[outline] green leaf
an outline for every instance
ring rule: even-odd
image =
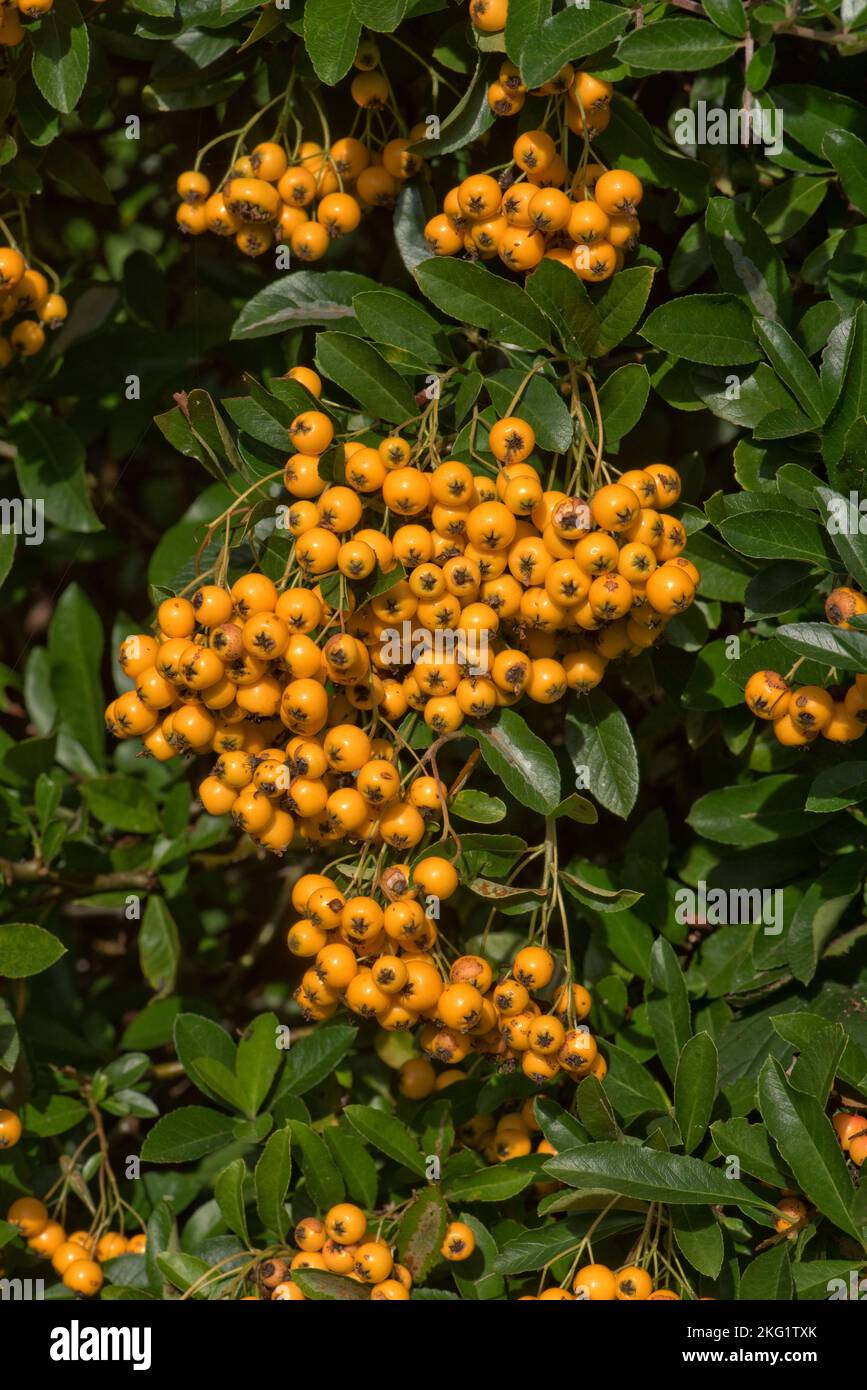
[[[325,376],[338,384],[358,401],[363,410],[377,418],[393,423],[399,423],[416,416],[418,412],[413,393],[403,377],[393,368],[371,344],[350,334],[338,332],[319,333],[316,342],[316,366]]]
[[[532,1162],[528,1166],[523,1159],[513,1159],[491,1167],[453,1177],[445,1176],[443,1186],[445,1195],[451,1203],[505,1202],[523,1190],[538,1177],[538,1165]]]
[[[782,325],[768,318],[758,317],[753,328],[757,338],[777,374],[805,409],[816,424],[820,424],[827,414],[818,376],[807,357]]]
[[[378,1184],[378,1172],[375,1161],[359,1139],[343,1127],[329,1126],[323,1131],[328,1149],[343,1177],[349,1196],[365,1209],[375,1207]]]
[[[0,1068],[7,1072],[13,1071],[20,1055],[20,1038],[14,1015],[5,1000],[0,999]]]
[[[839,563],[834,556],[828,538],[827,528],[812,516],[792,508],[789,512],[773,509],[761,509],[761,502],[757,497],[757,509],[734,514],[719,522],[717,528],[727,543],[743,554],[758,558],[803,561],[832,571]]]
[[[620,43],[617,50],[617,57],[632,67],[657,72],[698,70],[724,63],[737,50],[737,44],[711,25],[701,20],[677,19],[664,19],[631,31]]]
[[[0,532],[0,588],[8,576],[13,564],[16,550],[16,536],[14,530]]]
[[[680,962],[671,945],[664,936],[657,936],[652,949],[650,977],[646,989],[646,1004],[648,1017],[661,1061],[670,1078],[675,1079],[681,1057],[691,1037],[691,1014],[686,984]]]
[[[759,1105],[762,1116],[783,1158],[792,1170],[799,1188],[828,1220],[861,1243],[861,1236],[851,1214],[853,1189],[846,1162],[824,1109],[814,1098],[798,1092],[787,1081],[781,1065],[770,1056],[759,1074]]]
[[[737,1296],[739,1300],[754,1301],[764,1300],[785,1302],[791,1299],[793,1287],[788,1243],[784,1241],[763,1252],[748,1264],[741,1275]]]
[[[600,320],[597,310],[589,298],[583,283],[570,269],[551,259],[543,258],[538,267],[526,278],[525,291],[554,327],[565,350],[581,361],[587,358],[599,336]]]
[[[572,1187],[588,1192],[618,1194],[646,1201],[703,1206],[713,1204],[770,1207],[769,1203],[757,1196],[744,1184],[737,1180],[729,1180],[721,1170],[694,1158],[621,1143],[595,1143],[548,1159],[544,1166],[545,1172]]]
[[[75,0],[55,0],[53,7],[30,32],[30,40],[33,46],[32,75],[39,90],[50,106],[64,114],[73,112],[82,94],[88,73],[90,49],[87,27]]]
[[[146,1136],[141,1151],[141,1159],[147,1163],[182,1163],[194,1161],[232,1141],[232,1118],[209,1108],[198,1106],[185,1106],[174,1110],[157,1121]]]
[[[604,1045],[604,1052],[609,1064],[609,1070],[605,1078],[604,1087],[618,1115],[627,1124],[648,1112],[661,1113],[668,1109],[663,1091],[648,1070],[628,1052],[607,1041]]]
[[[812,882],[798,904],[786,934],[786,950],[788,962],[796,978],[806,985],[813,979],[824,950],[846,909],[861,889],[867,860],[862,854],[852,854],[834,862]]]
[[[427,298],[451,318],[489,332],[498,341],[532,349],[544,348],[551,344],[548,321],[526,292],[514,283],[494,275],[483,266],[460,260],[431,258],[417,266],[414,273],[420,289]]]
[[[554,753],[528,726],[522,716],[509,709],[503,709],[496,720],[479,721],[467,729],[467,733],[476,739],[480,747],[484,761],[506,789],[522,804],[542,814],[550,814],[559,803],[561,793],[559,771]]]
[[[338,1024],[327,1028],[321,1028],[291,1045],[287,1052],[277,1094],[281,1096],[285,1094],[300,1096],[313,1089],[335,1071],[339,1063],[355,1042],[358,1030],[350,1026]]]
[[[654,346],[692,362],[729,367],[758,361],[761,355],[754,336],[752,317],[743,302],[731,295],[695,294],[678,298],[660,306],[649,315],[642,330],[642,336]]]
[[[61,735],[80,744],[91,764],[90,773],[103,765],[105,741],[104,722],[104,699],[102,693],[100,671],[104,640],[100,619],[81,589],[74,582],[64,590],[55,608],[48,631],[48,647],[52,693],[61,714]],[[58,755],[60,762],[64,761],[62,750]]]
[[[607,889],[586,881],[569,871],[561,871],[560,877],[566,890],[579,901],[599,913],[616,913],[626,911],[644,896],[639,892],[627,889]]]
[[[209,1018],[191,1013],[181,1013],[175,1018],[173,1034],[175,1049],[187,1075],[197,1088],[211,1100],[221,1100],[219,1093],[212,1088],[198,1065],[203,1058],[218,1061],[233,1077],[235,1072],[236,1046],[225,1030]]]
[[[504,819],[507,813],[506,805],[500,798],[490,796],[486,793],[469,789],[462,789],[449,802],[449,811],[451,815],[480,824],[495,824]]]
[[[437,1260],[444,1237],[448,1218],[446,1205],[437,1186],[430,1186],[416,1196],[406,1209],[398,1227],[396,1242],[400,1262],[408,1268],[415,1283],[423,1283]]]
[[[862,139],[867,139],[867,108],[851,98],[822,86],[813,86],[799,82],[771,89],[770,95],[775,105],[782,110],[786,133],[813,155],[822,158],[824,141],[827,135],[836,130],[850,131]]]
[[[602,1085],[594,1075],[586,1076],[579,1084],[576,1093],[576,1106],[579,1118],[590,1136],[597,1141],[616,1140],[621,1132]],[[575,1147],[573,1142],[569,1147]]]
[[[232,328],[232,339],[246,339],[262,337],[309,325],[330,324],[343,319],[354,320],[353,298],[358,293],[377,288],[376,283],[367,277],[350,271],[314,271],[302,270],[273,281],[251,298],[241,311]]]
[[[424,229],[430,214],[429,202],[430,190],[415,179],[404,183],[399,192],[395,203],[392,224],[395,244],[406,269],[412,273],[417,265],[429,258],[430,250],[424,238]]]
[[[22,1124],[26,1134],[38,1138],[52,1138],[67,1132],[82,1121],[87,1114],[87,1109],[76,1096],[55,1093],[50,1095],[42,1093],[32,1095],[23,1108],[21,1116]]]
[[[352,0],[353,8],[357,19],[365,27],[375,32],[384,33],[393,32],[399,25],[407,9],[407,0]]]
[[[723,788],[707,794],[694,803],[686,821],[702,836],[722,843],[743,846],[755,846],[810,833],[821,821],[802,810],[806,780],[790,774],[772,774],[751,783]]]
[[[580,697],[566,715],[566,745],[577,774],[576,786],[581,790],[588,790],[599,803],[614,814],[624,819],[629,815],[637,799],[639,780],[638,758],[629,725],[621,709],[602,690],[596,689]]]
[[[305,46],[317,76],[325,85],[334,86],[350,69],[357,49],[361,31],[361,23],[355,11],[353,0],[305,0],[303,12]]]
[[[236,1059],[236,1075],[243,1094],[247,1114],[251,1117],[257,1115],[270,1089],[277,1071],[283,1059],[283,1054],[280,1048],[281,1028],[275,1014],[269,1012],[257,1016],[238,1043]]]
[[[759,203],[755,212],[756,219],[765,230],[771,241],[776,243],[786,240],[799,231],[815,213],[824,201],[829,185],[829,180],[806,175],[798,175],[775,186]]]
[[[150,895],[147,900],[144,916],[138,933],[138,947],[142,973],[155,992],[161,997],[169,995],[174,989],[180,953],[180,942],[177,927],[170,911],[163,898],[157,895]]]
[[[867,798],[867,762],[852,762],[826,768],[816,776],[810,787],[805,807],[808,811],[831,812],[845,809]]]
[[[472,78],[458,102],[441,122],[439,137],[417,141],[413,148],[426,157],[445,155],[461,149],[480,138],[494,123],[495,118],[487,99],[489,79],[485,62],[479,61]]]
[[[364,291],[352,300],[358,321],[366,334],[375,342],[397,347],[410,354],[431,370],[442,361],[443,353],[439,339],[443,331],[440,323],[406,295],[395,290]]]
[[[13,417],[9,428],[17,453],[15,468],[23,497],[34,501],[41,500],[46,520],[68,531],[90,533],[102,530],[103,526],[92,505],[85,465],[85,449],[78,435],[63,419],[53,416],[45,406],[37,406]]]
[[[370,1301],[370,1290],[366,1285],[344,1276],[321,1270],[300,1268],[293,1271],[293,1278],[307,1298],[314,1300],[337,1301]]]
[[[751,1176],[779,1190],[788,1187],[792,1182],[791,1174],[781,1159],[763,1124],[753,1123],[742,1117],[721,1121],[715,1121],[710,1128],[710,1133],[717,1148],[727,1162],[732,1158],[737,1159],[741,1169]]]
[[[604,443],[612,450],[616,449],[624,435],[628,434],[641,419],[650,392],[650,376],[644,364],[631,363],[617,369],[600,386],[598,396],[604,431]]]
[[[236,1075],[224,1063],[211,1057],[200,1057],[197,1061],[197,1070],[220,1101],[240,1113],[244,1112],[244,1096]]]
[[[846,630],[828,623],[797,623],[780,625],[775,636],[789,650],[799,655],[808,656],[827,667],[834,666],[840,670],[858,673],[867,670],[867,634],[854,629]]]
[[[539,87],[554,77],[568,61],[599,52],[614,41],[628,24],[628,16],[619,6],[595,0],[593,6],[584,8],[569,6],[552,17],[547,19],[527,37],[522,47],[519,65],[526,86],[532,88]]]
[[[159,1270],[170,1283],[183,1292],[185,1292],[209,1273],[209,1265],[204,1259],[175,1250],[170,1250],[159,1254],[156,1258],[156,1264]],[[206,1294],[203,1290],[193,1297],[205,1298]]]
[[[396,1162],[419,1176],[424,1176],[426,1171],[425,1158],[406,1126],[395,1117],[371,1106],[354,1104],[345,1107],[344,1115],[363,1140],[378,1149]]]
[[[22,979],[38,974],[49,968],[66,953],[66,948],[52,933],[37,925],[26,923],[0,923],[0,977]]]
[[[822,451],[826,463],[838,465],[848,449],[850,431],[867,411],[867,308],[861,304],[851,318],[842,322],[834,332],[843,340],[840,371],[842,383],[837,399],[826,422],[823,434]]]
[[[634,329],[641,317],[653,283],[654,269],[646,266],[635,266],[616,273],[594,303],[599,323],[599,332],[592,350],[592,357],[604,357],[623,341]]]
[[[296,1154],[311,1199],[319,1209],[325,1210],[344,1199],[344,1183],[340,1172],[333,1160],[321,1135],[309,1125],[299,1120],[290,1119],[288,1123],[292,1146]]]
[[[544,1136],[555,1149],[559,1151],[588,1141],[588,1136],[582,1125],[568,1112],[550,1098],[543,1096],[537,1096],[534,1102],[534,1110],[537,1121],[541,1127]]]
[[[677,1206],[672,1209],[670,1218],[677,1245],[691,1265],[701,1273],[712,1279],[716,1279],[720,1273],[725,1252],[725,1246],[721,1228],[712,1210],[687,1206]]]
[[[112,775],[94,779],[81,785],[81,794],[88,808],[101,823],[122,831],[146,835],[156,833],[160,828],[160,818],[151,794],[142,782],[121,775]]]
[[[774,307],[780,309],[790,293],[790,283],[781,258],[762,227],[742,204],[730,198],[716,197],[708,202],[705,220],[708,247],[723,291],[740,297],[749,304],[753,312],[767,318],[774,317]]]
[[[789,1081],[794,1088],[814,1097],[824,1107],[827,1102],[847,1046],[847,1037],[842,1025],[829,1023],[819,1030],[802,1049],[797,1061],[789,1074]]]
[[[827,518],[827,528],[833,544],[848,571],[861,587],[867,586],[867,538],[861,534],[860,529],[853,530],[849,524],[849,499],[830,488],[816,487],[816,495],[823,504]]]
[[[842,1298],[863,1298],[867,1288],[867,1280],[857,1278],[863,1268],[863,1259],[833,1260],[816,1259],[808,1261],[799,1261],[791,1268],[797,1299],[827,1301]]]
[[[551,0],[513,0],[508,7],[505,31],[506,51],[509,57],[516,65],[520,64],[521,52],[529,36],[539,29],[551,13]]]
[[[719,1062],[716,1044],[707,1032],[700,1032],[688,1040],[681,1051],[676,1071],[674,1089],[674,1111],[686,1153],[693,1153],[705,1136],[716,1097],[718,1081]]]
[[[246,1246],[250,1244],[244,1202],[244,1183],[246,1175],[246,1166],[243,1159],[239,1157],[232,1162],[217,1176],[214,1187],[214,1195],[224,1220],[229,1229],[239,1236]]]
[[[862,214],[867,215],[867,145],[851,133],[843,130],[832,130],[825,136],[822,147],[824,155],[834,166],[841,180],[845,194],[851,203],[855,205]]]
[[[742,38],[746,34],[747,26],[746,14],[742,0],[703,0],[703,8],[713,23],[725,33],[735,38]]]

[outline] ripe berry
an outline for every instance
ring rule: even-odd
[[[465,1222],[453,1221],[448,1224],[440,1251],[444,1258],[452,1262],[460,1262],[470,1258],[476,1247],[475,1237],[473,1231]]]
[[[13,1147],[19,1142],[22,1132],[22,1125],[19,1116],[13,1111],[6,1109],[0,1109],[0,1150]]]

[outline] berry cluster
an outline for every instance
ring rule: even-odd
[[[614,1271],[604,1264],[592,1263],[579,1268],[573,1277],[571,1290],[561,1286],[549,1286],[537,1295],[522,1295],[520,1301],[679,1301],[680,1295],[668,1288],[654,1288],[653,1280],[647,1270],[637,1265],[629,1265]]]
[[[50,1259],[53,1268],[67,1288],[79,1295],[95,1296],[103,1286],[104,1278],[100,1265],[124,1254],[143,1254],[146,1248],[146,1236],[142,1233],[129,1238],[117,1231],[108,1231],[98,1236],[82,1229],[67,1235],[60,1221],[50,1219],[47,1206],[35,1197],[26,1196],[14,1200],[5,1218],[27,1240],[28,1248],[41,1258]],[[0,1124],[4,1116],[12,1112],[0,1112]]]
[[[364,1211],[353,1203],[341,1203],[327,1210],[323,1218],[311,1216],[300,1221],[294,1231],[296,1254],[271,1257],[258,1266],[254,1277],[258,1292],[245,1298],[276,1301],[303,1301],[306,1296],[291,1275],[297,1270],[317,1270],[345,1276],[369,1287],[371,1301],[410,1301],[413,1281],[410,1269],[395,1260],[391,1244],[381,1233],[382,1222],[374,1229]],[[475,1248],[475,1235],[465,1223],[454,1221],[447,1226],[440,1253],[443,1258],[451,1262],[467,1260]]]
[[[867,1159],[867,1116],[839,1110],[832,1118],[832,1124],[843,1152],[857,1168],[861,1168]]]
[[[526,132],[515,141],[512,156],[526,178],[512,182],[485,174],[472,175],[447,193],[442,212],[429,220],[424,229],[425,240],[433,255],[450,256],[464,252],[474,259],[498,257],[507,268],[521,273],[534,269],[545,258],[560,261],[586,282],[603,282],[624,264],[625,253],[638,245],[640,227],[635,213],[644,191],[635,174],[617,168],[605,172],[599,164],[585,165],[572,182],[570,195],[563,190],[569,173],[550,136],[541,130]]]
[[[846,743],[860,739],[867,730],[867,675],[856,675],[854,682],[845,692],[837,691],[837,697],[829,690],[817,685],[794,686],[776,671],[762,670],[753,674],[747,682],[744,693],[747,706],[757,718],[771,722],[776,739],[785,747],[803,747],[813,742],[820,735],[831,742]]]
[[[29,266],[21,251],[11,245],[0,246],[0,322],[6,324],[16,320],[8,336],[0,336],[0,369],[7,367],[15,357],[28,358],[38,353],[44,345],[46,339],[45,328],[58,329],[65,320],[68,312],[65,298],[51,289],[48,280],[42,271]],[[6,11],[0,10],[1,17]]]
[[[216,192],[198,164],[212,145],[201,151],[195,167],[180,174],[176,187],[181,200],[175,219],[181,231],[195,236],[207,231],[224,238],[233,237],[240,252],[253,258],[264,254],[276,241],[289,247],[293,257],[304,262],[318,261],[325,255],[331,242],[356,230],[364,213],[393,204],[405,181],[417,174],[425,162],[411,147],[426,137],[423,123],[397,138],[375,139],[370,117],[392,102],[389,81],[379,67],[377,46],[368,40],[360,46],[354,64],[358,70],[351,84],[352,101],[367,114],[363,139],[352,133],[326,145],[301,138],[300,128],[293,146],[285,136],[256,144],[249,155],[235,152],[229,172]]]
[[[663,513],[681,494],[676,470],[659,463],[597,488],[589,500],[545,488],[530,456],[535,443],[532,427],[518,416],[499,420],[490,430],[489,447],[500,468],[495,480],[451,458],[423,470],[407,441],[397,435],[374,444],[333,445],[333,422],[321,409],[295,416],[289,432],[298,451],[284,467],[283,482],[296,501],[287,510],[287,528],[295,543],[285,570],[302,581],[281,590],[263,573],[246,573],[231,586],[204,584],[191,597],[166,598],[157,612],[157,635],[134,635],[121,644],[120,664],[136,684],[106,709],[107,727],[119,738],[142,736],[148,752],[162,760],[180,753],[214,751],[221,757],[200,792],[210,814],[230,813],[260,844],[282,853],[298,831],[310,840],[373,839],[401,852],[420,843],[427,809],[421,791],[405,789],[397,771],[394,723],[412,710],[440,737],[525,697],[542,705],[597,686],[610,659],[648,649],[694,598],[700,574],[681,553],[687,540],[682,524]],[[329,484],[319,472],[324,454],[338,455],[343,482]],[[319,392],[319,379],[309,369],[295,368],[295,379]],[[409,645],[400,636],[414,621]],[[352,585],[374,585],[367,595]]]
[[[385,1031],[408,1031],[421,1024],[418,1042],[426,1056],[453,1068],[475,1052],[508,1067],[520,1066],[526,1076],[540,1085],[563,1073],[576,1081],[591,1073],[603,1080],[606,1068],[594,1037],[584,1022],[591,1009],[590,993],[580,984],[564,985],[543,1008],[530,995],[548,990],[556,971],[556,958],[544,947],[529,945],[518,951],[509,974],[497,981],[490,963],[480,955],[459,956],[448,968],[437,951],[438,926],[429,910],[456,891],[458,874],[448,860],[432,855],[410,867],[401,863],[385,870],[371,889],[377,896],[345,896],[326,875],[302,875],[292,890],[293,907],[305,915],[290,928],[287,941],[293,954],[314,959],[294,994],[305,1015],[320,1022],[333,1016],[341,1004],[360,1017],[374,1019]],[[400,1090],[409,1099],[420,1099],[460,1078],[452,1074],[445,1083],[425,1057],[409,1059],[401,1071]],[[498,1159],[517,1156],[512,1151],[497,1153]]]

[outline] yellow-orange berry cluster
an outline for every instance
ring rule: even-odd
[[[640,234],[637,210],[644,192],[640,180],[631,172],[589,161],[590,141],[608,127],[613,85],[567,63],[553,79],[529,93],[517,65],[506,59],[488,90],[488,105],[499,118],[518,114],[528,95],[553,98],[548,120],[558,133],[558,139],[543,128],[527,130],[513,142],[513,163],[496,178],[490,173],[472,175],[447,193],[441,212],[427,222],[424,235],[432,254],[445,256],[463,253],[476,260],[498,257],[511,271],[531,271],[545,258],[561,261],[587,282],[603,282],[624,264],[626,254],[638,247]],[[470,9],[475,24],[484,29],[498,29],[505,15],[505,3],[500,14],[499,0],[475,0]],[[568,131],[581,138],[582,150],[574,176],[569,168]]]
[[[368,121],[364,140],[348,134],[325,147],[316,141],[266,141],[256,144],[249,154],[238,154],[221,186],[213,192],[210,179],[197,167],[182,172],[176,185],[181,201],[175,217],[180,231],[196,236],[207,231],[224,238],[232,237],[239,250],[247,256],[258,257],[276,243],[288,246],[293,259],[315,263],[325,255],[332,241],[356,231],[364,214],[393,204],[405,182],[421,171],[424,161],[410,146],[426,137],[425,125],[414,126],[406,136],[375,141]],[[352,100],[368,113],[382,108],[392,99],[388,79],[377,68],[380,56],[374,44],[366,42],[359,47],[354,64],[359,70],[351,83]]]
[[[203,584],[191,597],[168,598],[158,607],[156,635],[138,634],[124,640],[119,662],[136,687],[113,700],[106,710],[107,727],[119,738],[141,736],[148,752],[161,760],[189,752],[221,755],[200,793],[210,814],[228,813],[264,847],[282,853],[297,832],[315,842],[352,838],[405,850],[418,844],[424,832],[423,810],[397,774],[394,724],[415,711],[438,737],[524,699],[545,705],[598,685],[610,660],[646,650],[693,600],[700,573],[682,553],[687,540],[682,523],[664,513],[680,496],[680,478],[666,463],[630,471],[584,498],[545,488],[533,461],[534,430],[518,415],[501,419],[490,427],[488,445],[500,471],[492,478],[453,458],[425,467],[403,437],[334,445],[334,425],[324,411],[312,408],[294,417],[288,433],[296,448],[282,474],[293,501],[285,510],[290,547],[282,590],[265,574],[247,573],[230,585]],[[300,366],[291,375],[315,394],[322,388],[316,373]],[[319,471],[325,457],[339,464],[343,482],[328,482]],[[443,798],[435,783],[429,813]]]
[[[79,1295],[93,1296],[99,1292],[105,1280],[100,1265],[125,1254],[144,1254],[146,1247],[146,1235],[142,1233],[128,1238],[118,1231],[107,1231],[98,1236],[84,1229],[67,1234],[61,1222],[50,1219],[48,1208],[38,1198],[27,1196],[14,1200],[5,1218],[26,1239],[29,1249],[39,1257],[51,1260],[52,1267],[67,1288]]]
[[[856,1167],[861,1168],[867,1159],[867,1115],[860,1115],[840,1110],[832,1117],[832,1125],[842,1150]]]
[[[6,368],[15,357],[30,358],[42,349],[46,340],[46,328],[55,329],[60,327],[67,317],[68,309],[64,297],[51,290],[48,280],[41,270],[29,266],[23,254],[15,246],[0,246],[0,323],[13,325],[6,335],[0,336],[0,368]]]
[[[298,1271],[321,1271],[344,1276],[369,1287],[371,1301],[410,1301],[413,1282],[410,1269],[396,1260],[392,1244],[382,1233],[383,1222],[370,1220],[363,1210],[353,1203],[343,1202],[330,1208],[323,1217],[309,1216],[300,1221],[294,1231],[295,1254],[272,1255],[256,1268],[254,1279],[258,1292],[246,1298],[274,1301],[304,1301],[306,1296],[292,1274]],[[459,1262],[469,1258],[475,1249],[475,1234],[464,1222],[454,1221],[447,1225],[440,1253],[445,1260]]]
[[[837,698],[828,690],[818,685],[795,686],[774,670],[762,670],[753,674],[747,682],[744,693],[746,705],[757,718],[770,722],[777,740],[785,747],[804,747],[820,736],[834,743],[848,743],[861,738],[867,730],[867,675],[856,675],[853,684]]]
[[[591,996],[581,984],[563,985],[543,1007],[531,997],[552,985],[558,964],[545,947],[529,945],[518,951],[509,974],[497,981],[489,961],[478,955],[461,956],[449,967],[440,967],[435,951],[439,926],[428,910],[455,891],[458,876],[449,861],[431,855],[410,866],[397,864],[384,871],[366,896],[344,895],[327,876],[304,874],[293,889],[293,907],[304,914],[289,930],[288,945],[295,954],[314,958],[294,995],[307,1016],[321,1022],[334,1015],[341,1004],[359,1017],[374,1019],[385,1031],[408,1031],[421,1024],[418,1043],[426,1057],[409,1058],[401,1071],[400,1090],[408,1099],[419,1099],[461,1078],[461,1073],[437,1075],[430,1058],[453,1069],[475,1052],[506,1066],[519,1066],[527,1077],[540,1085],[561,1074],[578,1081],[591,1073],[603,1080],[606,1068],[595,1039],[584,1022],[591,1009]],[[506,1159],[530,1152],[529,1141],[526,1147],[496,1147],[491,1158]]]
[[[537,1295],[522,1295],[520,1301],[679,1301],[680,1295],[667,1288],[654,1288],[653,1280],[647,1270],[637,1265],[625,1266],[616,1271],[603,1264],[596,1263],[585,1265],[578,1269],[571,1282],[571,1289],[561,1286],[549,1286]]]
[[[513,159],[526,177],[506,184],[489,174],[471,175],[445,195],[442,212],[431,218],[423,229],[426,242],[433,255],[450,256],[464,252],[473,258],[490,259],[497,256],[509,270],[524,272],[534,269],[545,258],[560,261],[586,282],[603,282],[623,266],[626,253],[638,246],[640,227],[635,213],[644,191],[636,175],[621,169],[603,170],[599,164],[585,165],[565,192],[569,173],[550,136],[543,130],[525,132],[514,142]]]

